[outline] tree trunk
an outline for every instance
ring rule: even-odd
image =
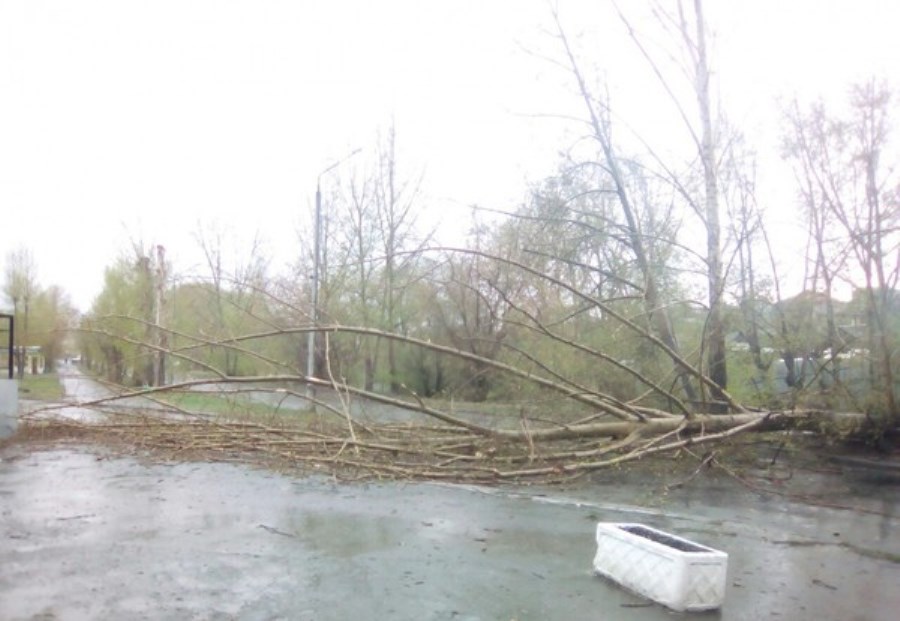
[[[837,412],[813,410],[715,415],[697,415],[691,419],[677,417],[649,420],[642,422],[620,421],[597,423],[546,429],[530,429],[526,435],[533,441],[580,439],[595,437],[626,438],[637,433],[646,438],[677,432],[684,435],[717,433],[759,421],[756,431],[771,431],[797,428],[819,430],[825,425],[837,426],[845,430],[857,431],[872,423],[865,414],[853,412]],[[527,437],[524,432],[509,430],[497,430],[496,435],[509,439],[519,439]]]
[[[374,388],[374,362],[371,355],[367,354],[364,361],[364,384],[365,390],[371,392]]]
[[[627,224],[629,243],[634,253],[636,262],[644,280],[643,301],[650,323],[662,342],[672,351],[679,352],[680,349],[671,326],[671,322],[665,305],[661,303],[655,275],[651,266],[635,213],[609,135],[607,125],[597,112],[592,97],[557,16],[554,11],[559,36],[565,48],[571,69],[578,84],[579,91],[586,106],[594,138],[601,147],[606,165],[613,182],[618,200]],[[692,402],[696,401],[697,395],[689,377],[676,366],[676,371],[682,388],[688,400]]]
[[[707,236],[707,261],[709,314],[707,324],[705,345],[707,357],[708,375],[719,388],[727,389],[727,370],[722,296],[724,287],[721,250],[717,163],[709,96],[709,72],[705,36],[705,21],[703,17],[702,0],[694,0],[696,23],[697,71],[696,91],[701,123],[701,157],[704,175],[705,195],[705,209]],[[722,395],[713,390],[713,411],[726,411],[721,405]]]

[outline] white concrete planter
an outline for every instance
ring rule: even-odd
[[[600,522],[596,529],[597,551],[594,561],[594,569],[599,574],[638,594],[678,611],[696,611],[720,608],[723,602],[726,583],[727,554],[679,537],[640,524]]]

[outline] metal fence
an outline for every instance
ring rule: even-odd
[[[4,347],[3,353],[0,357],[0,372],[5,369],[9,380],[14,378],[14,316],[7,314],[0,314],[0,342]]]

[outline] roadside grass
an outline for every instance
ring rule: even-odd
[[[301,411],[279,407],[254,401],[242,395],[234,395],[212,392],[168,392],[160,395],[157,400],[177,409],[199,414],[213,415],[232,420],[262,423],[288,422],[295,423],[300,423],[312,420],[313,416],[307,411]]]
[[[218,417],[234,421],[258,423],[276,426],[281,425],[320,425],[323,418],[332,419],[335,415],[343,420],[342,414],[320,407],[313,411],[306,409],[287,408],[255,400],[245,393],[183,391],[161,392],[154,398],[160,402],[190,413]],[[429,406],[466,418],[481,416],[494,421],[495,425],[518,428],[521,416],[528,416],[548,424],[558,421],[585,415],[589,413],[583,406],[560,404],[558,398],[552,398],[545,401],[532,401],[528,403],[457,401],[437,398],[422,400]],[[326,401],[332,403],[339,411],[341,407],[332,397],[323,397]],[[367,407],[371,413],[373,408],[388,407],[371,402]],[[420,422],[434,422],[429,417],[423,414]]]
[[[64,396],[64,391],[62,386],[56,373],[47,373],[49,374],[31,375],[26,375],[23,379],[19,381],[18,387],[19,397],[26,399],[44,401],[56,401],[61,400]]]

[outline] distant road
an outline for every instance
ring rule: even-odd
[[[114,395],[111,391],[98,382],[90,378],[83,373],[78,365],[71,363],[61,363],[58,368],[58,374],[67,399],[82,401],[105,398]]]

